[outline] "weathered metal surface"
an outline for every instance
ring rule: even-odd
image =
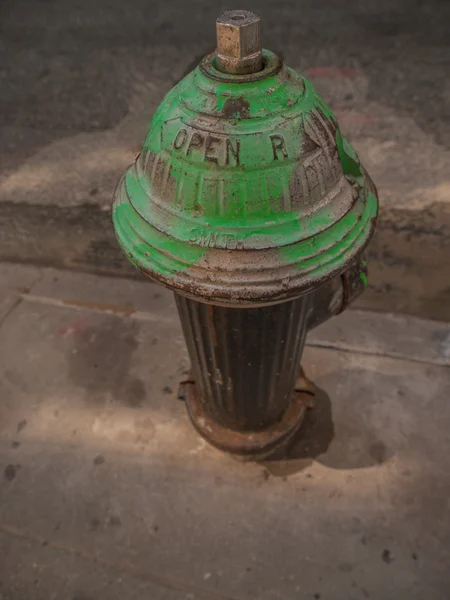
[[[357,260],[356,259],[342,275],[343,289],[343,300],[340,312],[344,310],[366,290],[368,283],[368,267],[366,258],[363,256]]]
[[[378,208],[377,191],[352,148],[342,136],[332,111],[317,95],[310,82],[286,66],[278,56],[260,47],[259,19],[246,11],[230,11],[217,20],[218,50],[207,57],[166,96],[155,115],[140,155],[122,178],[115,195],[113,218],[117,239],[129,259],[146,274],[174,291],[192,366],[192,377],[181,386],[192,423],[213,446],[247,458],[262,458],[288,443],[302,423],[311,390],[303,376],[295,383],[307,331],[343,309],[361,291],[365,273],[360,257],[373,232]]]
[[[137,161],[126,173],[117,189],[113,215],[117,238],[129,259],[145,273],[173,289],[208,302],[231,305],[255,305],[290,299],[317,287],[341,272],[363,250],[372,235],[377,208],[376,191],[367,178],[355,152],[342,136],[332,112],[316,94],[310,82],[287,67],[272,53],[263,50],[264,70],[250,75],[232,75],[215,70],[213,57],[208,57],[167,95],[154,116],[151,128]]]
[[[314,328],[327,320],[331,317],[338,314],[342,310],[344,299],[344,294],[343,275],[338,275],[333,278],[317,289],[313,294],[311,305],[311,311],[309,316],[307,325],[309,330]]]
[[[217,39],[216,66],[218,70],[225,73],[240,74],[254,73],[262,70],[263,65],[261,41],[261,22],[259,17],[253,13],[243,10],[233,10],[224,12],[216,21]]]
[[[200,399],[195,381],[192,374],[180,383],[179,397],[186,402],[187,411],[192,422],[197,431],[213,446],[242,460],[265,460],[273,457],[280,458],[287,454],[291,444],[302,425],[307,410],[315,407],[315,386],[306,377],[301,366],[292,391],[288,408],[279,420],[273,422],[265,428],[254,431],[242,431],[227,427],[212,418],[205,408]]]
[[[313,329],[333,316],[342,312],[362,294],[368,285],[368,271],[366,258],[364,256],[356,258],[341,275],[335,277],[320,287],[314,292],[311,303],[311,309],[308,321],[308,329]]]
[[[310,296],[305,296],[289,302],[262,307],[242,309],[210,305],[183,297],[177,294],[176,301],[192,365],[193,376],[197,384],[199,401],[203,412],[225,427],[245,431],[256,431],[281,418],[289,405],[307,330],[306,325],[310,308]]]

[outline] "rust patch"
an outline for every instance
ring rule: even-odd
[[[185,401],[189,416],[197,432],[209,443],[223,452],[227,452],[243,460],[253,460],[257,461],[266,460],[276,455],[280,452],[285,451],[299,430],[304,420],[307,410],[314,408],[315,404],[314,398],[316,391],[314,384],[306,377],[301,366],[289,407],[281,418],[264,429],[257,431],[244,431],[228,428],[212,418],[204,409],[198,397],[196,385],[191,372],[180,382],[179,399]]]
[[[316,387],[312,381],[307,377],[302,366],[300,366],[298,375],[295,384],[295,392],[301,392],[307,394],[311,396],[309,404],[307,404],[307,408],[313,408],[315,405],[314,401],[314,397],[316,393]]]
[[[211,336],[212,340],[211,340],[214,347],[217,347],[217,335],[214,320],[214,309],[213,305],[209,305],[207,306],[208,312],[208,319],[209,317],[211,327],[210,328]]]
[[[136,312],[135,309],[130,307],[117,305],[113,305],[105,303],[99,303],[79,300],[73,299],[63,300],[63,303],[69,306],[74,306],[93,310],[118,314],[125,316],[129,316]]]
[[[243,96],[236,98],[229,98],[225,103],[223,109],[223,113],[226,118],[250,118],[250,105],[248,101]]]

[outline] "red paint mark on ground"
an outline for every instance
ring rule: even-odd
[[[128,306],[114,305],[103,303],[94,302],[75,299],[66,299],[62,301],[69,306],[74,306],[104,312],[109,312],[119,314],[125,316],[129,316],[135,312],[134,308]]]
[[[57,330],[57,334],[63,336],[70,335],[68,334],[80,333],[84,328],[84,324],[80,322],[76,322],[64,327],[63,327]]]
[[[362,113],[352,110],[343,110],[335,109],[334,113],[339,122],[346,122],[348,123],[369,126],[375,123],[377,119],[371,115]]]
[[[307,70],[308,75],[311,77],[324,77],[347,78],[352,78],[357,76],[361,74],[361,70],[356,68],[350,68],[328,67],[312,67]]]

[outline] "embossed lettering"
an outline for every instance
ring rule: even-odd
[[[186,155],[190,155],[193,150],[203,150],[203,160],[226,166],[240,166],[240,151],[241,143],[239,139],[229,139],[224,136],[212,135],[211,134],[205,135],[197,131],[190,132],[189,130],[182,128],[177,133],[173,142],[173,148],[176,150],[183,150]]]
[[[190,242],[194,243],[198,241],[199,235],[201,235],[201,233],[200,231],[196,229],[192,229],[190,233],[189,242]]]
[[[244,247],[244,241],[233,234],[224,234],[225,240],[225,248],[230,250],[243,249]]]
[[[224,247],[227,249],[233,249],[234,245],[236,240],[235,235],[231,234],[223,234],[224,240]]]
[[[186,154],[189,155],[193,147],[194,148],[199,148],[203,145],[204,141],[204,140],[203,136],[199,133],[198,132],[194,132],[191,137]]]
[[[269,136],[271,140],[273,152],[273,160],[279,160],[279,151],[285,159],[289,157],[285,146],[285,142],[284,138],[280,135],[276,134],[277,135],[271,135]]]
[[[238,239],[235,234],[227,233],[215,233],[208,231],[197,229],[191,229],[189,240],[192,243],[196,243],[203,247],[227,249],[231,250],[236,249],[244,249],[244,240]]]
[[[214,163],[218,164],[218,157],[214,153],[217,148],[217,145],[221,143],[221,139],[217,137],[209,135],[206,141],[205,155],[204,157],[206,161],[214,162]]]
[[[184,129],[180,129],[177,134],[174,141],[174,148],[178,150],[182,148],[184,145],[187,139],[188,135],[186,130]]]
[[[233,156],[236,163],[236,167],[240,165],[240,140],[238,139],[235,140],[235,147],[233,147],[233,145],[230,139],[226,139],[226,165],[230,165],[230,154]]]
[[[206,233],[203,230],[199,241],[200,245],[207,247],[216,247],[217,241],[217,235],[219,234],[215,234],[210,232]]]

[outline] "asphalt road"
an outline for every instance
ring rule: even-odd
[[[214,21],[223,9],[233,7],[226,3],[203,0],[137,0],[130,2],[111,0],[59,0],[4,0],[1,4],[1,57],[0,128],[2,169],[13,168],[51,141],[79,132],[100,131],[118,124],[127,114],[128,83],[137,69],[147,81],[155,79],[167,88],[199,57],[214,47]],[[450,3],[443,0],[414,1],[410,0],[349,1],[342,3],[331,0],[274,1],[260,0],[256,2],[242,1],[239,7],[254,10],[263,18],[263,45],[283,54],[289,63],[304,70],[312,65],[316,67],[363,68],[370,74],[368,93],[370,99],[411,117],[440,144],[449,146],[450,138],[450,89],[448,80]]]

